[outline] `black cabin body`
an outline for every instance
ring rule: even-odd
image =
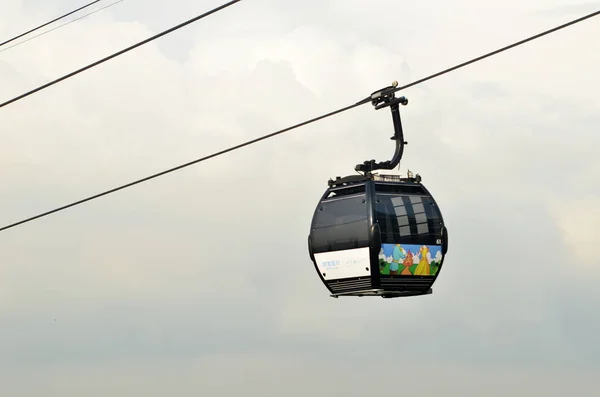
[[[313,215],[308,242],[309,255],[322,281],[334,297],[343,296],[380,296],[386,298],[431,294],[432,286],[440,272],[448,249],[448,237],[440,209],[430,193],[421,182],[421,177],[417,174],[414,179],[409,171],[406,179],[395,175],[377,175],[372,172],[381,169],[392,170],[399,165],[403,155],[405,143],[399,107],[408,105],[408,98],[394,96],[399,84],[395,83],[373,93],[365,101],[370,101],[376,110],[390,107],[394,129],[395,152],[391,160],[380,162],[370,159],[354,167],[359,174],[331,180]]]
[[[321,198],[313,216],[308,242],[309,254],[322,281],[334,297],[343,296],[380,296],[386,298],[432,294],[432,286],[440,272],[447,249],[447,232],[440,210],[433,197],[421,182],[420,176],[404,178],[394,175],[378,175],[368,174],[351,176],[329,181],[329,187]]]

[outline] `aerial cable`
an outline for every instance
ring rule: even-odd
[[[62,24],[49,30],[48,30],[19,42],[5,48],[0,48],[0,52],[3,52],[20,45],[25,43],[38,37],[42,36],[65,26],[82,19],[88,16],[92,15],[117,4],[125,0],[119,0],[100,8],[69,21]]]
[[[18,96],[1,104],[0,103],[0,108],[15,102],[26,97],[53,85],[76,75],[80,73],[114,58],[145,44],[165,35],[206,17],[241,1],[243,0],[233,0],[207,12],[197,16],[189,20],[142,41],[86,66],[59,78]]]
[[[381,94],[381,90],[360,101],[353,104],[328,113],[300,123],[266,135],[189,162],[132,182],[57,208],[0,228],[0,232],[40,218],[95,199],[141,183],[178,170],[241,148],[275,136],[346,111],[376,100]],[[386,88],[386,93],[395,92],[406,88],[411,87],[477,61],[492,55],[543,36],[547,34],[600,14],[600,10],[586,16],[534,36],[511,45],[463,63],[400,87],[395,87],[389,91]]]
[[[77,12],[90,6],[102,0],[95,0],[70,12],[63,15],[41,25],[28,31],[14,37],[1,43],[0,42],[0,47],[1,47],[28,34],[33,32],[57,21]]]
[[[308,124],[334,115],[358,106],[358,103],[353,105],[337,110],[298,124],[246,142],[195,160],[155,174],[138,180],[89,197],[38,215],[1,228],[0,231],[2,231],[13,227],[51,214],[83,203],[126,188],[158,177],[195,164],[218,156],[269,138]]]

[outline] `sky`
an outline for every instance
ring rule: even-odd
[[[407,146],[399,171],[419,173],[439,204],[449,231],[449,250],[432,295],[399,299],[329,297],[308,256],[307,241],[312,214],[329,178],[353,174],[355,165],[369,159],[386,160],[393,154],[391,114],[366,105],[116,193],[0,233],[0,395],[12,396],[145,396],[184,395],[255,396],[358,395],[402,392],[417,396],[593,395],[600,370],[600,318],[595,315],[600,307],[600,234],[600,156],[600,97],[600,52],[594,50],[600,31],[600,18],[592,19],[401,92],[410,100],[401,111]],[[600,3],[562,0],[428,2],[335,0],[293,2],[246,0],[99,66],[0,109],[0,227],[354,103],[395,80],[402,85],[599,9]],[[3,102],[220,5],[219,1],[123,1],[118,5],[0,53],[0,91]],[[1,0],[0,42],[86,3],[74,0]]]

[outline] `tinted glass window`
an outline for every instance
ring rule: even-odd
[[[364,194],[366,190],[366,186],[363,184],[361,185],[355,185],[348,187],[339,188],[335,188],[329,192],[329,193],[326,198],[341,197],[341,196],[356,195],[363,193]]]
[[[381,230],[383,243],[394,243],[405,237],[416,236],[439,235],[441,232],[441,219],[439,211],[430,197],[419,195],[402,195],[378,194],[376,197],[376,218],[379,223]]]
[[[313,248],[315,252],[319,252],[363,247],[369,245],[368,220],[369,211],[367,207],[365,195],[358,195],[322,202],[318,208],[313,226]]]
[[[426,194],[422,186],[420,185],[404,185],[406,184],[400,185],[394,184],[376,183],[376,191],[382,193],[398,195],[405,194]]]

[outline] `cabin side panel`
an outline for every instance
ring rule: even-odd
[[[370,266],[370,256],[369,247],[354,249],[344,250],[314,254],[318,269],[325,280],[333,280],[358,277],[367,277],[371,275]]]

